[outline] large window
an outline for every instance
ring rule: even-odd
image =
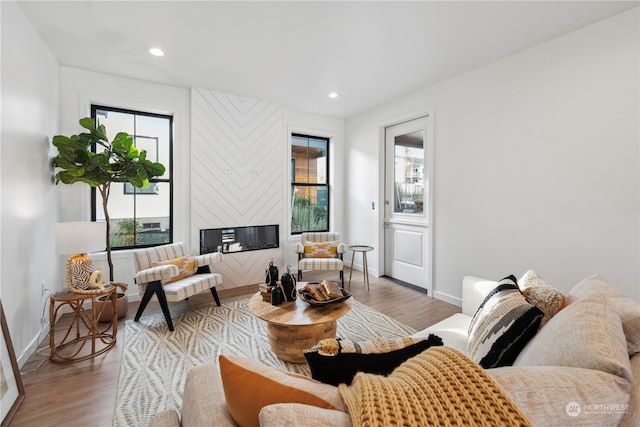
[[[329,231],[329,139],[327,138],[296,134],[292,134],[291,145],[291,202],[292,210],[291,233],[296,234],[308,232]]]
[[[108,107],[92,105],[90,114],[97,124],[105,125],[110,141],[119,132],[127,132],[133,137],[135,146],[140,150],[146,150],[148,159],[163,164],[166,170],[164,175],[150,179],[149,185],[143,188],[136,188],[128,183],[112,183],[109,200],[110,238],[112,248],[119,249],[141,247],[173,242],[172,227],[173,220],[172,199],[172,131],[173,121],[172,116],[154,114]],[[96,191],[92,188],[92,220],[105,220],[100,198],[96,196]]]

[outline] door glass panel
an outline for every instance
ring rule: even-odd
[[[394,139],[394,213],[415,214],[423,215],[424,207],[424,171],[424,130],[414,132],[397,136]]]

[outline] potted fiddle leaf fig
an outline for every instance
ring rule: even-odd
[[[106,248],[110,282],[113,281],[113,265],[111,256],[110,229],[108,206],[111,184],[115,182],[122,183],[127,182],[137,188],[147,187],[150,178],[164,175],[165,167],[161,164],[147,159],[145,150],[138,151],[134,144],[132,136],[125,132],[120,132],[109,142],[104,124],[96,126],[94,119],[87,117],[79,120],[80,125],[88,131],[77,135],[67,136],[58,135],[53,137],[53,144],[58,150],[58,155],[52,160],[57,170],[55,175],[56,183],[72,184],[78,182],[83,182],[97,189],[101,196],[104,215],[106,223]]]

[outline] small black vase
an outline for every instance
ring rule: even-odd
[[[275,306],[277,306],[281,305],[284,301],[284,297],[282,289],[278,282],[276,284],[271,291],[271,304]]]
[[[275,259],[271,258],[267,266],[265,273],[265,283],[270,286],[275,286],[278,279],[279,272],[278,267],[274,264],[274,260]]]
[[[291,271],[291,267],[287,264],[286,271],[282,276],[281,281],[284,292],[284,296],[287,301],[295,301],[297,297],[296,281]]]

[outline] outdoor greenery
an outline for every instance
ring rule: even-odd
[[[110,238],[111,242],[111,246],[134,246],[140,242],[140,231],[142,231],[142,227],[140,223],[132,219],[124,219],[117,222],[118,228],[116,233],[111,234]]]
[[[301,197],[295,197],[292,208],[292,226],[291,224],[292,233],[298,233],[308,231],[319,231],[328,230],[327,217],[327,209],[323,206],[314,204],[312,205],[307,198]]]
[[[112,141],[109,141],[105,126],[101,125],[96,126],[94,119],[88,117],[79,120],[80,125],[88,131],[70,137],[59,135],[53,137],[53,144],[59,151],[53,162],[58,171],[55,176],[57,183],[72,184],[78,182],[83,182],[97,189],[101,196],[104,215],[106,223],[106,243],[107,257],[110,273],[110,281],[113,281],[113,265],[111,257],[110,225],[108,207],[108,202],[112,182],[128,182],[136,188],[141,188],[147,186],[151,177],[162,176],[165,172],[165,167],[161,164],[147,159],[145,150],[140,151],[135,147],[133,139],[127,132],[118,132]]]

